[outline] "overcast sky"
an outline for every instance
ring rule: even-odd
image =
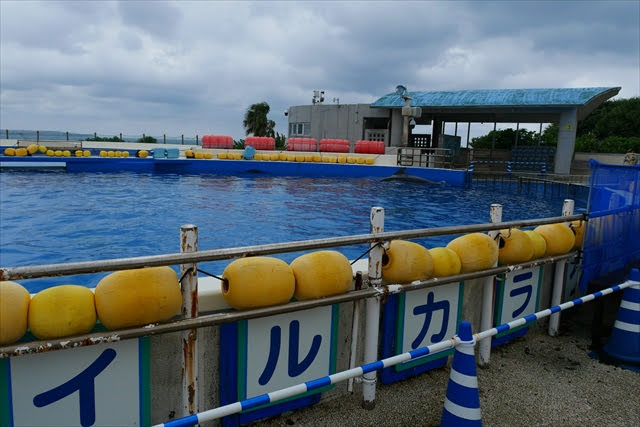
[[[313,89],[323,89],[327,100],[339,98],[341,104],[372,102],[402,83],[410,90],[439,90],[556,87],[623,86],[619,97],[640,96],[640,1],[441,2],[262,2],[152,1],[100,2],[0,1],[0,6],[0,129],[31,129],[85,132],[166,135],[225,134],[243,138],[242,117],[248,105],[266,100],[271,106],[270,118],[276,121],[278,131],[286,132],[287,120],[283,113],[288,106],[310,104]]]

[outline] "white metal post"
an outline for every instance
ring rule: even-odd
[[[490,329],[493,325],[493,310],[494,292],[495,276],[490,276],[484,279],[483,290],[482,310],[481,315],[481,325],[480,330],[485,330]],[[480,342],[478,354],[479,355],[478,364],[482,367],[487,367],[490,361],[491,341],[491,337]],[[491,204],[490,209],[490,223],[498,223],[502,222],[502,205],[498,204]],[[499,233],[499,230],[494,230],[487,232],[492,239],[495,239]],[[497,266],[497,263],[492,266]]]
[[[556,263],[555,267],[551,301],[550,306],[558,305],[561,303],[566,264],[566,260],[561,260]],[[548,334],[551,336],[557,336],[558,334],[560,317],[560,312],[551,315],[549,319]],[[565,199],[563,203],[562,212],[562,216],[568,216],[573,215],[575,203],[573,199]],[[568,225],[570,223],[564,223]]]
[[[198,412],[198,369],[197,346],[197,329],[181,331],[182,349],[182,383],[183,411],[184,417]],[[180,269],[182,300],[182,316],[185,319],[198,317],[198,297],[197,264],[181,264]],[[188,224],[181,227],[181,237],[180,248],[182,253],[189,252],[198,252],[198,231],[197,226]]]
[[[378,297],[367,298],[365,305],[366,312],[365,324],[366,322],[364,350],[364,364],[371,363],[377,361],[378,351],[378,337],[380,314],[380,302]],[[383,248],[372,243],[372,248],[369,254],[368,269],[369,282],[371,287],[375,287],[381,285],[382,275],[382,266]],[[376,390],[377,372],[373,371],[363,375],[363,401],[362,406],[366,409],[373,409],[375,406],[375,396]],[[372,207],[370,218],[370,233],[379,233],[384,231],[384,209],[381,207]]]

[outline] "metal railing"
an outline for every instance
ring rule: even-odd
[[[80,133],[52,131],[11,131],[5,128],[4,132],[0,132],[0,139],[12,139],[32,143],[38,143],[68,141],[92,141],[101,138],[98,142],[149,142],[144,140],[150,137],[154,138],[156,143],[161,144],[194,145],[201,145],[201,140],[200,135],[191,136],[187,134],[182,134],[177,136],[164,134],[160,135],[149,135],[144,133],[136,135],[128,135],[121,132],[112,134],[86,133]]]
[[[452,149],[440,148],[399,147],[397,151],[397,166],[404,166],[433,167],[442,168],[450,168],[453,161],[453,153]]]
[[[242,320],[293,312],[345,302],[365,300],[366,328],[364,362],[369,363],[377,360],[378,342],[378,329],[381,297],[388,295],[477,278],[487,277],[535,266],[553,263],[562,263],[577,256],[575,251],[562,255],[543,258],[515,265],[497,266],[481,271],[419,281],[408,284],[381,284],[382,243],[397,239],[410,239],[485,231],[490,230],[495,236],[500,229],[542,225],[584,219],[585,215],[573,215],[563,209],[563,216],[506,222],[500,222],[501,215],[493,215],[502,205],[491,205],[492,223],[384,232],[384,209],[377,207],[371,209],[371,233],[333,238],[317,239],[271,244],[199,251],[197,245],[197,227],[188,224],[181,228],[181,252],[173,254],[35,266],[17,266],[0,268],[0,280],[13,280],[81,274],[157,266],[180,265],[182,296],[182,317],[173,321],[111,331],[104,331],[56,339],[14,343],[0,347],[0,359],[25,355],[119,341],[134,338],[182,331],[182,381],[183,412],[187,414],[197,412],[198,391],[197,386],[197,329]],[[300,301],[243,311],[222,311],[198,316],[197,263],[235,258],[355,245],[370,243],[368,276],[364,283],[364,288],[338,295],[312,300]],[[363,377],[363,405],[374,404],[376,379],[375,372]],[[492,311],[486,312],[483,300],[483,319],[492,317]],[[484,358],[488,363],[488,353]]]

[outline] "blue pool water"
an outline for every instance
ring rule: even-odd
[[[198,226],[200,250],[369,233],[369,213],[372,206],[385,207],[385,227],[386,231],[488,222],[490,203],[503,203],[503,221],[561,215],[562,197],[497,191],[491,188],[465,188],[398,182],[382,182],[372,179],[332,179],[250,176],[181,175],[125,173],[71,173],[51,171],[3,171],[0,175],[0,265],[4,267],[94,260],[179,252],[179,231],[181,225],[191,223]],[[32,291],[59,284],[73,283],[93,287],[105,274],[28,280],[20,281]],[[199,264],[200,268],[218,275],[230,261]],[[451,240],[451,235],[420,240],[427,247],[443,246]],[[362,245],[338,249],[351,259],[360,255],[367,247]],[[281,258],[289,262],[299,254],[281,254]],[[577,211],[584,210],[583,202],[577,201]]]

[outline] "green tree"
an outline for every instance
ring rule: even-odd
[[[516,130],[511,128],[501,130],[491,131],[486,135],[478,137],[472,138],[471,146],[475,149],[491,148],[495,135],[495,149],[509,149],[515,145],[516,135]],[[522,128],[518,130],[518,145],[537,145],[538,141],[538,134],[539,133]]]
[[[283,150],[286,148],[286,144],[287,140],[285,135],[278,132],[276,132],[275,137],[275,146],[276,150]]]
[[[640,138],[640,97],[606,101],[578,123],[576,134],[576,151],[585,152],[624,153],[631,151],[637,151]],[[555,123],[547,126],[542,133],[542,139],[545,144],[557,145],[559,125]]]
[[[271,108],[267,102],[262,102],[260,103],[252,104],[245,113],[243,124],[247,135],[252,134],[255,136],[261,136],[274,137],[275,122],[266,118]]]
[[[110,142],[123,142],[123,141],[120,137],[116,136],[112,137],[113,138],[105,137],[101,137],[97,136],[95,137],[91,137],[86,139],[86,141],[91,141]]]
[[[143,137],[138,139],[136,142],[141,143],[157,143],[157,139],[151,136],[145,136]]]

